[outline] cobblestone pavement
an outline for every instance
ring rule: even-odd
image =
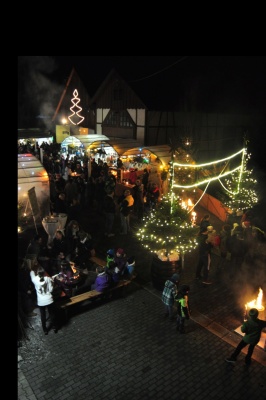
[[[230,276],[230,263],[221,268],[219,260],[214,257],[210,277],[214,284],[207,287],[195,280],[195,265],[197,258],[197,250],[186,256],[181,282],[190,284],[191,319],[186,322],[186,333],[182,335],[175,331],[175,323],[164,319],[160,292],[153,287],[150,281],[151,256],[140,247],[133,233],[129,236],[104,237],[102,230],[93,231],[97,254],[104,257],[106,250],[112,247],[122,247],[130,254],[135,254],[138,277],[130,286],[125,297],[81,306],[72,312],[68,323],[63,325],[57,334],[50,332],[48,336],[44,336],[41,329],[39,316],[30,319],[30,326],[27,330],[28,340],[24,340],[18,350],[18,355],[23,358],[18,362],[18,399],[44,400],[69,399],[89,400],[108,399],[121,400],[162,399],[173,400],[230,399],[240,400],[251,399],[266,400],[266,353],[256,345],[251,366],[247,368],[244,362],[245,350],[241,353],[234,367],[223,360],[229,356],[242,337],[234,331],[243,322],[244,310],[243,296],[249,285],[261,284],[266,294],[265,280],[265,269],[254,275],[248,283],[243,268],[241,275]],[[97,224],[90,213],[87,220],[88,227],[100,226],[100,219]],[[219,231],[222,222],[212,217],[212,225]],[[23,237],[19,242],[19,247],[23,247]]]

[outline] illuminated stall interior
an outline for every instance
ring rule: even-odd
[[[61,152],[65,157],[68,153],[71,160],[75,156],[82,157],[85,155],[92,158],[95,158],[97,162],[100,160],[107,163],[109,165],[113,165],[114,161],[116,161],[118,154],[114,149],[109,143],[109,139],[103,135],[99,135],[94,134],[90,135],[84,135],[68,136],[61,144]]]
[[[50,208],[50,191],[49,178],[47,172],[39,160],[31,154],[18,154],[18,231],[22,230],[24,226],[32,222],[32,215],[28,197],[28,191],[34,187],[40,211],[40,217],[42,217],[49,214]]]
[[[128,150],[123,153],[121,158],[126,170],[132,167],[140,169],[149,168],[147,169],[157,168],[159,167],[160,169],[167,168],[168,170],[169,165],[168,165],[171,159],[171,151],[170,146],[166,145],[158,145],[160,146],[155,146],[132,148]]]
[[[31,129],[18,129],[18,150],[21,154],[21,151],[19,151],[20,147],[22,147],[25,145],[29,144],[30,146],[34,146],[38,143],[39,147],[43,142],[50,144],[54,143],[54,138],[51,131],[46,132],[39,129],[38,128],[34,129],[33,128]]]

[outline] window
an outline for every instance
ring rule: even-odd
[[[126,111],[110,111],[107,116],[104,122],[104,125],[115,127],[125,127],[132,128],[134,125],[129,115]]]

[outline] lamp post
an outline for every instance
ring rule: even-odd
[[[62,124],[70,131],[63,131],[63,134],[69,134],[67,135],[71,136],[71,127],[69,122],[68,124],[68,120],[65,118],[63,118],[62,120]]]

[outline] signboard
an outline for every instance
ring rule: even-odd
[[[32,212],[33,216],[37,216],[40,212],[40,211],[36,195],[35,188],[34,186],[33,188],[29,189],[28,192],[28,196]]]

